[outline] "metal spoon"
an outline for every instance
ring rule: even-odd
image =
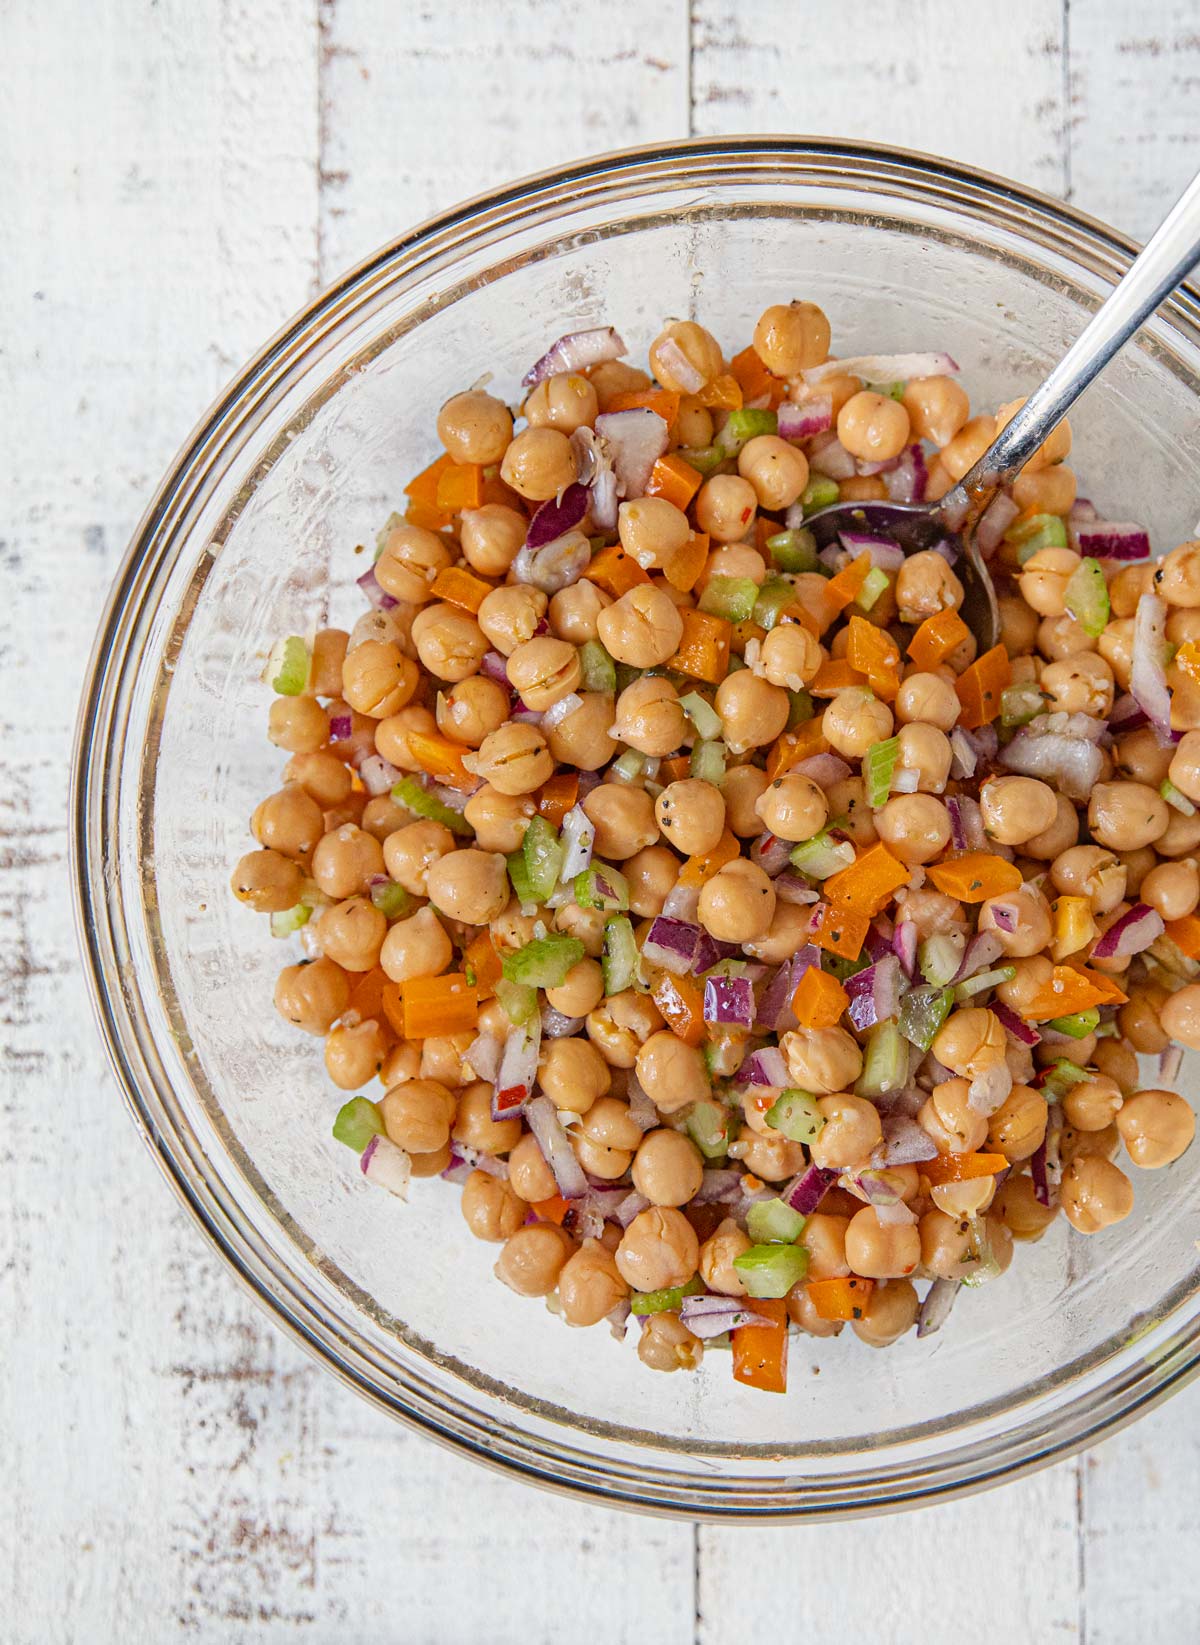
[[[910,554],[947,542],[959,551],[954,566],[965,590],[961,614],[974,633],[980,652],[995,646],[999,637],[999,617],[994,585],[974,539],[980,517],[1001,488],[1011,482],[1091,382],[1170,293],[1200,261],[1200,178],[1199,173],[1079,337],[969,472],[944,498],[934,504],[835,503],[805,520],[821,548],[837,541],[840,529],[885,535]]]

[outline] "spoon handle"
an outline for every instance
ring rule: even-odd
[[[1151,314],[1200,261],[1200,174],[1196,175],[1130,268],[1064,356],[1002,431],[957,488],[968,497],[982,498],[1013,479],[1090,383]]]

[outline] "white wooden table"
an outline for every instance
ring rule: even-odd
[[[389,1424],[316,1369],[249,1304],[157,1178],[122,1111],[89,1019],[69,914],[64,817],[70,729],[92,629],[108,583],[151,486],[201,410],[249,351],[340,269],[425,215],[487,186],[576,155],[685,134],[774,131],[861,136],[931,150],[1013,174],[1143,236],[1200,161],[1200,31],[1195,0],[863,0],[844,5],[772,0],[515,0],[0,0],[0,650],[7,686],[0,714],[0,1090],[0,1342],[0,1640],[16,1645],[187,1640],[557,1645],[561,1639],[724,1645],[750,1627],[794,1639],[864,1636],[880,1644],[1085,1640],[1091,1645],[1200,1640],[1192,1589],[1200,1510],[1200,1388],[1083,1458],[969,1502],[860,1525],[744,1532],[647,1521],[543,1496],[478,1470]]]

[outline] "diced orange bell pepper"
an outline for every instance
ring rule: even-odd
[[[556,1194],[540,1202],[532,1202],[530,1207],[539,1221],[552,1223],[561,1226],[570,1207],[570,1202],[560,1195]]]
[[[744,656],[747,644],[752,640],[762,641],[766,633],[765,629],[751,619],[745,619],[733,624],[731,636],[731,650],[739,656]]]
[[[800,1026],[807,1028],[827,1028],[836,1026],[850,1003],[847,992],[836,978],[811,964],[804,972],[793,996],[792,1010]]]
[[[766,545],[769,539],[780,531],[779,524],[768,517],[760,514],[755,517],[754,528],[754,546],[769,566],[772,557]]]
[[[835,873],[824,882],[823,895],[832,904],[870,919],[884,908],[896,890],[908,883],[910,871],[883,843],[877,843],[860,854],[852,865]]]
[[[495,986],[502,974],[502,961],[495,948],[488,930],[484,929],[466,948],[463,955],[464,973],[469,981],[475,988],[480,999],[491,998],[495,992]]]
[[[959,724],[967,730],[975,729],[995,719],[1001,710],[1001,695],[1011,682],[1011,663],[1004,645],[997,645],[977,659],[957,679],[956,688],[960,703]]]
[[[806,1282],[805,1289],[814,1311],[819,1318],[830,1321],[851,1321],[863,1318],[875,1282],[871,1279],[852,1275],[847,1277],[837,1277]]]
[[[810,940],[817,946],[842,958],[853,960],[859,957],[870,926],[868,917],[832,903],[819,904],[820,912],[810,931]]]
[[[686,779],[690,774],[690,758],[686,755],[675,755],[660,760],[658,771],[657,781],[664,787],[673,782]]]
[[[755,1299],[746,1304],[757,1314],[771,1321],[770,1325],[737,1327],[731,1334],[733,1378],[741,1383],[765,1391],[781,1393],[786,1392],[788,1331],[786,1306],[782,1300]]]
[[[865,675],[876,695],[889,703],[894,700],[898,692],[901,674],[901,660],[898,645],[886,631],[858,615],[851,615],[848,626],[848,643],[846,659],[850,666]]]
[[[698,404],[708,409],[738,410],[744,405],[743,391],[736,378],[732,374],[721,373],[700,390],[696,397]]]
[[[405,1035],[404,1007],[400,986],[389,980],[383,986],[381,993],[381,1004],[384,1015],[389,1025],[398,1037],[403,1039]]]
[[[927,1178],[932,1186],[971,1180],[990,1175],[994,1176],[1008,1168],[1010,1162],[1004,1155],[973,1152],[955,1153],[940,1153],[935,1159],[920,1162],[917,1168],[919,1173]]]
[[[369,971],[359,975],[352,985],[350,1000],[346,1015],[356,1013],[359,1021],[378,1020],[384,1018],[383,993],[389,979],[377,965]]]
[[[483,471],[480,465],[454,463],[439,474],[436,498],[436,507],[452,514],[475,509],[483,505]]]
[[[980,903],[993,897],[1018,890],[1023,883],[1020,869],[1000,857],[984,852],[971,852],[941,863],[928,866],[926,872],[936,889],[964,903]]]
[[[790,731],[783,732],[770,749],[765,763],[766,777],[772,782],[799,762],[821,753],[830,752],[830,745],[823,734],[821,717],[817,716]]]
[[[448,453],[444,453],[424,470],[415,476],[404,489],[405,495],[415,502],[434,508],[438,508],[438,491],[442,475],[455,466]]]
[[[925,619],[916,630],[907,649],[909,657],[919,670],[931,670],[940,664],[966,640],[970,638],[970,631],[954,607],[949,607]]]
[[[1024,1007],[1023,1016],[1028,1022],[1042,1022],[1084,1011],[1094,1006],[1125,1003],[1128,997],[1111,979],[1082,967],[1055,964],[1050,982]]]
[[[452,516],[433,505],[417,500],[411,500],[406,507],[404,518],[406,524],[435,532],[440,532],[452,523]]]
[[[665,580],[679,592],[687,593],[692,589],[702,573],[708,558],[710,542],[708,534],[693,532],[688,541],[671,559],[664,569]]]
[[[600,550],[581,574],[606,592],[614,599],[618,599],[632,588],[649,581],[648,575],[618,543]]]
[[[869,553],[864,552],[830,579],[826,586],[828,595],[837,601],[840,609],[844,609],[857,599],[872,568],[872,563]]]
[[[1200,682],[1200,646],[1194,641],[1188,640],[1179,646],[1173,659],[1176,666],[1193,681]]]
[[[450,973],[435,977],[410,978],[401,984],[405,1039],[420,1039],[446,1036],[474,1030],[478,1019],[478,998],[476,988],[469,984],[463,973]]]
[[[1165,934],[1186,957],[1200,961],[1200,915],[1190,914],[1166,923]]]
[[[762,400],[765,396],[772,410],[781,404],[786,392],[786,384],[772,374],[751,344],[731,359],[731,371],[742,392],[743,403]]]
[[[464,750],[462,746],[437,734],[411,731],[407,738],[409,750],[420,769],[443,783],[460,791],[469,792],[476,786],[478,779],[468,772],[462,762]]]
[[[838,594],[830,592],[831,582],[821,578],[819,583],[815,581],[805,588],[801,596],[785,608],[780,617],[790,618],[800,623],[816,638],[820,639],[846,606]]]
[[[717,845],[709,852],[691,857],[685,862],[678,877],[678,883],[686,887],[702,885],[728,863],[740,856],[740,843],[730,830],[726,829]]]
[[[862,687],[868,683],[865,675],[853,667],[847,659],[827,658],[821,662],[816,674],[806,687],[812,696],[820,698],[831,698],[846,689],[857,686]]]
[[[577,771],[558,773],[549,779],[538,792],[537,807],[539,815],[557,827],[575,804],[578,797],[579,777]]]
[[[609,412],[636,409],[648,409],[660,416],[670,429],[678,417],[680,398],[678,393],[660,388],[623,392],[613,396],[607,408]]]
[[[477,614],[484,599],[495,589],[496,585],[488,582],[459,567],[446,567],[438,572],[431,586],[430,592],[433,599],[448,602],[473,615]]]
[[[703,990],[689,977],[663,973],[652,988],[652,998],[672,1032],[685,1043],[692,1046],[700,1046],[706,1034],[703,1014]]]
[[[678,651],[664,664],[665,668],[718,685],[727,675],[731,647],[732,629],[729,622],[718,616],[692,609],[681,610],[683,632]]]
[[[658,497],[670,502],[685,513],[703,482],[703,476],[676,453],[669,453],[657,459],[654,464],[646,488],[646,495]]]
[[[508,507],[518,512],[524,507],[524,500],[501,479],[498,472],[491,473],[485,468],[482,492],[484,506],[491,504]]]

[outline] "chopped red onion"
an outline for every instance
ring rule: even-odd
[[[806,1170],[791,1181],[782,1191],[780,1196],[791,1209],[804,1216],[809,1215],[816,1210],[828,1189],[834,1185],[838,1175],[837,1171],[810,1165]]]
[[[862,477],[878,477],[891,472],[896,468],[899,461],[899,456],[877,461],[856,460],[856,466],[857,474]]]
[[[1103,756],[1099,748],[1089,741],[1054,733],[1043,734],[1026,727],[1021,729],[999,753],[999,763],[1008,770],[1024,775],[1043,779],[1058,787],[1070,799],[1081,802],[1087,800],[1103,769]],[[1166,709],[1169,716],[1169,696]]]
[[[490,1033],[481,1033],[471,1044],[464,1055],[464,1060],[469,1064],[477,1079],[493,1084],[499,1071],[502,1046],[498,1037]]]
[[[649,1202],[646,1197],[635,1191],[626,1193],[615,1213],[614,1218],[623,1228],[627,1228],[637,1215],[649,1207]]]
[[[911,1225],[917,1222],[917,1216],[902,1200],[897,1202],[873,1206],[878,1222],[882,1225]]]
[[[1181,1045],[1172,1044],[1162,1051],[1159,1060],[1159,1077],[1166,1087],[1173,1086],[1177,1079],[1181,1067],[1183,1056],[1183,1049]]]
[[[938,1152],[936,1145],[912,1115],[894,1112],[883,1117],[881,1121],[883,1136],[880,1160],[886,1168],[918,1163],[935,1158]]]
[[[982,555],[986,558],[994,552],[1008,528],[1020,513],[1020,507],[1008,492],[1000,491],[983,513],[976,528],[975,541]]]
[[[571,433],[570,442],[575,455],[577,471],[577,482],[589,490],[589,511],[596,530],[607,531],[616,529],[618,514],[618,493],[616,479],[607,449],[590,427],[585,425]]]
[[[628,500],[643,496],[655,461],[665,453],[669,442],[668,426],[662,417],[645,407],[615,412],[603,413],[596,417],[595,430],[607,446],[616,476],[619,495]]]
[[[1160,914],[1140,901],[1132,907],[1108,928],[1096,942],[1092,951],[1093,957],[1099,959],[1126,958],[1144,951],[1165,932],[1165,924]]]
[[[820,787],[826,790],[851,776],[851,768],[843,759],[831,753],[821,753],[799,762],[790,769],[794,772],[808,777]]]
[[[698,911],[699,887],[682,885],[678,883],[667,893],[662,912],[664,917],[685,922],[694,922]]]
[[[994,1000],[989,1008],[1009,1034],[1022,1045],[1032,1048],[1041,1042],[1042,1037],[1038,1030],[1022,1021],[1010,1007],[998,1000]]]
[[[578,1033],[585,1023],[586,1017],[569,1017],[543,1001],[541,1008],[541,1018],[543,1037],[549,1039],[566,1038]]]
[[[781,438],[791,441],[806,439],[829,430],[833,424],[832,394],[827,393],[817,395],[799,404],[786,401],[779,406],[777,413],[777,432]]]
[[[517,700],[511,711],[511,719],[516,722],[540,726],[543,716],[541,712],[528,708],[521,699]]]
[[[455,1139],[452,1145],[452,1151],[471,1169],[477,1169],[501,1180],[507,1180],[509,1176],[509,1163],[490,1153],[470,1146]]]
[[[590,487],[590,510],[594,524],[599,531],[611,531],[617,528],[619,508],[618,479],[610,464],[600,471]]]
[[[492,1117],[497,1122],[520,1112],[530,1097],[536,1079],[541,1039],[541,1019],[536,1018],[510,1030],[505,1040],[499,1067],[494,1083]]]
[[[781,1089],[788,1085],[789,1076],[783,1053],[775,1046],[766,1046],[753,1051],[742,1064],[734,1078],[740,1084],[749,1084]]]
[[[1080,521],[1091,521],[1099,518],[1098,511],[1090,499],[1077,497],[1068,514],[1068,524]]]
[[[610,325],[566,334],[556,340],[523,378],[523,387],[528,388],[555,374],[583,371],[594,365],[623,357],[627,352],[626,346],[619,334]]]
[[[372,607],[379,610],[389,610],[395,608],[399,602],[384,590],[378,582],[374,565],[355,581]]]
[[[631,1304],[629,1298],[622,1298],[605,1317],[615,1341],[621,1342],[625,1341],[627,1323],[631,1313]]]
[[[378,797],[390,791],[393,785],[401,779],[401,772],[378,754],[372,754],[361,761],[358,769],[359,775],[368,794],[374,797]]]
[[[903,973],[898,958],[890,950],[884,957],[848,978],[844,986],[851,1000],[847,1013],[855,1028],[863,1031],[896,1014],[899,1009]]]
[[[687,974],[692,968],[701,933],[699,926],[660,915],[653,922],[642,946],[643,958],[650,964],[680,975]]]
[[[968,1090],[968,1105],[975,1111],[990,1118],[1003,1104],[1011,1093],[1013,1086],[1013,1077],[1006,1062],[999,1062],[971,1080]]]
[[[690,395],[699,394],[707,384],[702,372],[694,366],[678,342],[669,335],[659,339],[655,345],[656,356],[682,391]]]
[[[1108,718],[1108,728],[1114,735],[1141,728],[1149,723],[1148,716],[1131,694],[1126,693],[1118,697]]]
[[[992,931],[985,930],[973,936],[966,947],[960,965],[951,982],[957,983],[992,965],[1004,952],[1001,942]]]
[[[553,1173],[560,1192],[566,1199],[578,1199],[587,1194],[589,1187],[586,1175],[571,1146],[569,1138],[560,1121],[557,1108],[548,1096],[541,1095],[528,1102],[526,1109],[526,1118],[543,1154]]]
[[[572,482],[558,498],[551,498],[539,506],[528,526],[525,546],[532,551],[541,548],[580,526],[588,511],[589,493],[583,485]]]
[[[883,1167],[872,1167],[847,1172],[844,1179],[864,1197],[868,1203],[874,1207],[892,1206],[903,1203],[906,1180],[896,1170]]]
[[[455,1145],[451,1144],[450,1164],[439,1174],[442,1179],[461,1187],[465,1184],[471,1173],[471,1168],[456,1151]]]
[[[376,1134],[369,1140],[360,1158],[360,1169],[368,1181],[385,1189],[400,1198],[406,1199],[411,1175],[411,1163],[409,1155],[386,1137]]]
[[[717,1024],[735,1024],[749,1029],[753,1024],[755,1005],[752,984],[746,977],[708,978],[705,982],[703,1002],[703,1017],[706,1022]]]
[[[707,1168],[703,1171],[701,1187],[693,1197],[691,1203],[695,1205],[714,1203],[732,1203],[739,1195],[741,1191],[742,1175],[740,1171],[729,1168]]]
[[[837,360],[833,359],[802,371],[803,380],[810,385],[818,384],[831,377],[844,374],[857,377],[868,383],[888,383],[924,377],[957,374],[961,368],[949,354],[941,352],[856,356]]]
[[[535,549],[527,543],[519,551],[512,565],[514,580],[535,587],[550,595],[576,583],[592,559],[590,540],[577,530],[573,530]]]
[[[1019,906],[1013,902],[1000,902],[994,901],[989,904],[989,912],[996,926],[1007,934],[1014,934],[1018,927],[1020,915]]]
[[[761,1031],[781,1031],[797,1026],[797,1021],[791,1009],[791,1001],[795,991],[792,979],[794,961],[786,961],[781,964],[760,996],[754,1027]]]
[[[629,1117],[643,1132],[654,1128],[659,1122],[659,1115],[655,1105],[643,1088],[634,1071],[629,1071],[626,1095],[628,1105]]]
[[[872,565],[878,567],[886,572],[898,572],[905,560],[904,550],[888,539],[866,533],[850,531],[839,531],[839,537],[842,545],[854,558],[866,552],[870,557]]]
[[[561,882],[566,885],[572,884],[576,876],[586,870],[592,863],[595,837],[595,826],[581,806],[577,803],[564,816],[561,827],[562,842],[564,846],[564,855],[560,878]]]
[[[964,852],[967,848],[965,828],[963,822],[958,796],[949,796],[944,800],[951,825],[951,835],[953,848]],[[966,772],[967,777],[972,773]]]
[[[839,481],[856,476],[855,459],[831,430],[813,438],[808,454],[810,467],[815,472]]]
[[[893,938],[894,950],[907,977],[911,980],[915,975],[917,963],[918,939],[919,935],[917,925],[913,921],[901,919],[896,926]]]
[[[1068,536],[1071,545],[1080,555],[1127,562],[1149,558],[1151,550],[1149,535],[1142,526],[1125,522],[1113,522],[1068,517]]]
[[[557,726],[566,718],[584,706],[583,699],[575,692],[569,692],[544,711],[541,722],[544,729],[550,730]]]
[[[791,842],[779,838],[769,833],[764,833],[753,842],[750,849],[750,860],[762,869],[769,877],[776,878],[790,863]]]
[[[680,1320],[697,1338],[706,1339],[722,1335],[741,1326],[771,1324],[766,1317],[754,1312],[752,1300],[714,1295],[691,1295],[683,1298],[680,1309]]]
[[[1166,641],[1165,634],[1167,611],[1165,603],[1155,594],[1147,593],[1140,597],[1135,616],[1130,683],[1131,694],[1144,711],[1162,739],[1171,739],[1171,695],[1168,687],[1164,663]]]
[[[352,736],[353,730],[352,715],[348,713],[332,716],[330,720],[330,741],[335,743],[347,740]]]
[[[773,880],[777,899],[796,905],[812,904],[819,900],[819,894],[798,875],[790,871],[785,871]]]
[[[509,686],[509,682],[507,674],[507,659],[499,653],[493,650],[489,650],[484,655],[480,664],[480,673],[493,681]]]
[[[903,504],[924,502],[928,477],[928,472],[921,446],[915,443],[905,448],[891,470],[884,477],[885,488],[891,501]]]
[[[965,732],[960,728],[954,728],[949,737],[952,753],[951,776],[957,780],[966,780],[974,776],[978,761],[976,752]],[[956,848],[965,850],[965,846],[959,846],[956,839]]]
[[[925,1338],[934,1334],[942,1327],[950,1315],[962,1281],[940,1278],[934,1280],[922,1302],[918,1317],[917,1338]]]
[[[890,785],[890,789],[893,794],[913,794],[918,792],[921,774],[918,769],[901,766],[895,769]]]

